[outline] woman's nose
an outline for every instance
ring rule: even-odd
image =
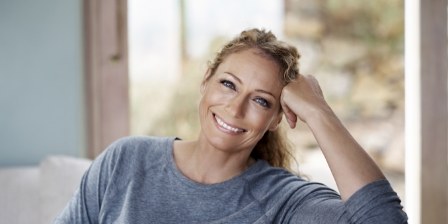
[[[230,114],[231,115],[236,118],[240,118],[244,117],[245,111],[245,97],[243,96],[234,96],[236,97],[232,98],[227,106],[227,109]]]

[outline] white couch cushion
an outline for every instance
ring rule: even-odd
[[[63,156],[50,156],[41,162],[40,167],[40,211],[41,215],[40,217],[41,223],[51,223],[54,219],[62,210],[71,198],[78,187],[79,187],[80,181],[84,173],[88,168],[91,162],[90,160]]]
[[[40,205],[39,200],[39,194],[37,193],[39,189],[38,183],[39,171],[37,167],[22,167],[18,168],[0,168],[0,224],[24,224],[35,223],[39,218],[39,213],[38,209]]]

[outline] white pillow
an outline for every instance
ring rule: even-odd
[[[39,171],[37,167],[13,167],[9,168],[0,168],[0,224],[23,224],[36,223],[36,220],[39,220],[39,196],[38,192],[39,188]]]
[[[40,190],[40,203],[41,223],[52,223],[54,219],[62,210],[72,197],[77,188],[79,187],[82,176],[91,164],[90,160],[65,156],[50,156],[41,162],[40,167],[40,182],[39,186]]]

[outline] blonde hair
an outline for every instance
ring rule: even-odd
[[[298,63],[300,56],[296,48],[284,42],[278,40],[272,32],[258,29],[250,29],[242,32],[236,37],[230,41],[218,52],[213,60],[209,62],[208,66],[211,76],[214,74],[218,67],[225,59],[229,55],[249,49],[256,49],[263,55],[273,60],[279,67],[283,85],[285,85],[297,78],[299,74]],[[251,157],[255,159],[261,159],[267,161],[271,166],[280,167],[291,170],[290,165],[294,158],[291,152],[291,148],[280,129],[273,131],[267,131],[254,148],[251,153]]]

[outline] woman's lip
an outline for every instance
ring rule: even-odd
[[[233,125],[229,124],[223,120],[223,119],[216,115],[217,114],[212,113],[213,116],[216,124],[220,129],[225,131],[226,132],[236,134],[246,132],[246,130],[242,128],[236,127]]]

